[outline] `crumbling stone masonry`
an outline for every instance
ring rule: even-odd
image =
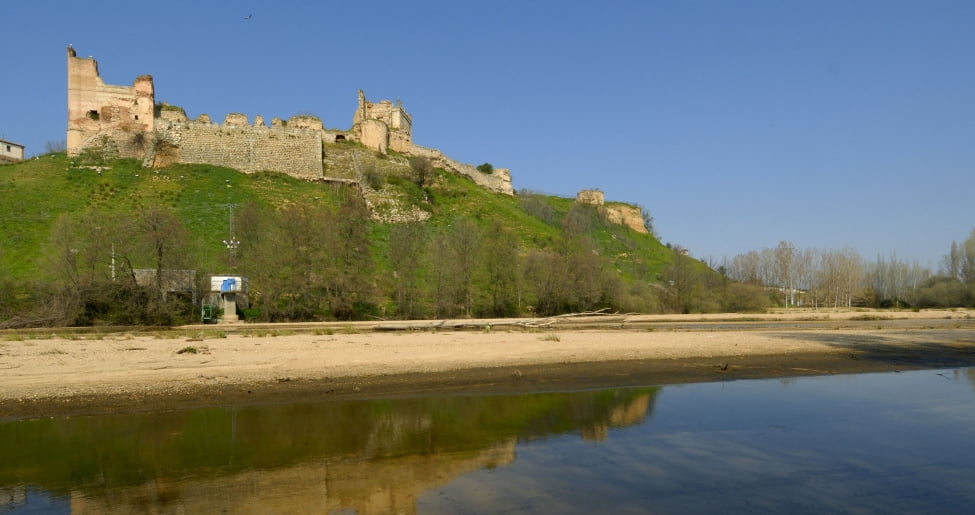
[[[156,121],[153,144],[145,151],[143,158],[144,165],[154,167],[165,166],[173,162],[211,164],[233,168],[245,173],[264,171],[281,171],[305,180],[316,180],[323,179],[321,130],[291,126],[267,127],[256,118],[254,125],[249,125],[246,114],[228,114],[221,126],[198,120],[189,121],[180,110]]]
[[[292,117],[287,122],[274,117],[269,128],[261,115],[255,116],[252,125],[245,114],[235,113],[227,115],[222,124],[214,124],[206,114],[191,121],[179,107],[155,104],[153,78],[147,74],[137,77],[131,86],[106,85],[100,77],[97,62],[92,58],[79,58],[73,48],[68,47],[68,109],[67,152],[69,156],[78,156],[88,149],[97,150],[104,156],[141,159],[145,167],[160,167],[175,163],[197,163],[231,167],[243,172],[278,171],[306,180],[356,181],[357,177],[327,176],[324,171],[324,144],[355,140],[372,150],[383,153],[392,150],[408,155],[428,157],[435,166],[467,176],[486,189],[509,195],[513,194],[510,172],[500,167],[490,174],[483,174],[473,166],[454,161],[438,150],[415,145],[412,141],[412,118],[398,101],[395,105],[390,101],[368,102],[361,89],[351,131],[324,130],[321,120],[307,116]]]
[[[635,206],[615,203],[607,204],[606,205],[603,192],[597,189],[589,189],[578,191],[576,199],[576,203],[594,206],[596,210],[605,216],[607,221],[615,224],[624,225],[639,233],[648,234],[649,232],[645,224],[640,208]]]

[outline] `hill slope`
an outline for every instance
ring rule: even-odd
[[[63,284],[63,273],[49,260],[57,245],[52,243],[56,227],[72,227],[73,233],[84,233],[103,216],[112,215],[119,219],[138,219],[145,211],[158,208],[175,215],[186,234],[180,248],[186,264],[202,274],[226,273],[239,264],[246,273],[249,240],[240,245],[241,256],[231,256],[223,241],[231,237],[231,212],[239,233],[248,231],[246,209],[260,218],[276,219],[277,213],[320,208],[318,217],[345,216],[342,206],[351,198],[365,199],[371,218],[360,218],[357,224],[367,237],[370,257],[362,268],[369,273],[369,310],[394,311],[405,301],[397,296],[396,279],[405,272],[393,246],[403,225],[376,220],[423,221],[418,226],[426,246],[415,252],[426,256],[413,273],[427,297],[426,306],[414,315],[447,315],[434,307],[433,278],[446,266],[431,261],[432,241],[461,227],[480,238],[478,256],[492,254],[484,245],[500,234],[516,251],[507,267],[520,268],[525,258],[564,256],[565,265],[588,252],[598,258],[596,267],[614,277],[614,287],[646,296],[648,284],[660,282],[662,269],[675,260],[674,253],[653,237],[607,221],[592,208],[578,205],[571,199],[527,193],[514,197],[488,192],[464,177],[412,163],[405,156],[373,154],[353,144],[337,144],[327,148],[327,167],[351,166],[363,177],[362,186],[306,182],[278,173],[243,174],[231,169],[205,165],[174,165],[159,169],[144,169],[136,161],[124,160],[83,166],[61,154],[50,154],[17,164],[0,166],[0,277],[19,284],[31,280]],[[476,314],[475,296],[484,297],[498,279],[485,272],[473,272],[465,279],[471,288],[461,314]],[[519,303],[508,308],[506,314],[525,313],[528,293],[519,276],[513,279]],[[128,257],[132,268],[154,268],[159,264],[150,253],[132,251]],[[111,249],[125,246],[124,240],[139,238],[139,234],[115,234]],[[336,316],[336,312],[326,306],[299,317]],[[254,274],[251,287],[259,293],[265,288]],[[251,239],[260,239],[271,230],[266,226]],[[454,255],[449,262],[465,259]],[[316,269],[315,260],[306,269]],[[363,316],[359,311],[345,316]]]

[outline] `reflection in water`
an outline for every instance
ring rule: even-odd
[[[967,379],[971,371],[928,370],[916,372],[804,378],[784,384],[776,380],[702,384],[667,387],[655,397],[653,422],[610,432],[608,440],[596,447],[563,438],[519,445],[517,462],[496,471],[477,470],[417,498],[420,513],[886,513],[970,513],[975,501],[975,431],[975,396]]]
[[[806,513],[966,513],[975,502],[975,446],[971,445],[975,420],[975,368],[733,382],[569,393],[341,402],[0,422],[0,511],[78,513],[417,513],[733,513],[737,512]]]
[[[415,512],[417,496],[462,474],[481,469],[492,469],[513,463],[517,442],[543,439],[553,435],[578,433],[588,440],[604,441],[610,429],[642,423],[651,413],[658,388],[644,388],[572,393],[337,402],[320,404],[219,409],[19,421],[0,424],[0,456],[5,457],[0,473],[0,493],[10,492],[9,509],[30,504],[26,488],[38,488],[70,505],[72,513],[185,512],[266,512],[269,506],[278,512],[318,513],[348,509],[362,513]]]

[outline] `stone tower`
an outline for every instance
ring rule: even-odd
[[[127,86],[105,85],[99,74],[97,61],[92,58],[79,58],[70,45],[67,49],[68,107],[68,123],[66,139],[67,152],[69,156],[76,156],[91,138],[117,131],[124,131],[134,134],[149,134],[154,128],[154,91],[153,80],[150,75],[143,75],[136,78],[131,87]],[[141,155],[125,155],[121,157],[141,157]]]
[[[384,100],[375,103],[367,101],[362,90],[358,90],[358,105],[353,118],[353,132],[356,139],[366,146],[383,153],[390,149],[400,152],[409,152],[413,146],[411,134],[412,126],[412,118],[398,101],[395,105],[389,100]]]

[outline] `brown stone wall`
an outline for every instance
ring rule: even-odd
[[[604,203],[604,194],[601,190],[582,190],[577,193],[576,202],[586,204],[597,206],[602,206]]]
[[[385,154],[389,146],[389,133],[388,126],[380,120],[367,119],[358,124],[359,132],[358,141],[369,148]]]
[[[632,205],[617,204],[605,205],[605,210],[607,221],[626,226],[639,233],[648,234],[649,232],[644,222],[640,208]]]
[[[178,162],[209,164],[234,168],[246,173],[265,171],[277,171],[308,180],[317,180],[323,178],[322,167],[322,140],[320,131],[283,127],[274,127],[242,125],[216,125],[194,122],[161,122],[156,124],[156,133],[160,141],[177,149]]]
[[[289,118],[286,126],[291,128],[308,129],[319,131],[323,131],[323,125],[320,119],[314,116],[302,115],[297,115]]]
[[[77,156],[91,139],[103,133],[118,130],[146,133],[150,132],[154,124],[154,89],[152,77],[148,75],[138,76],[131,86],[106,85],[100,77],[97,61],[91,58],[78,58],[73,48],[68,47],[68,125],[66,141],[68,156]],[[123,155],[120,157],[142,157],[133,155]]]
[[[474,166],[456,161],[446,156],[439,150],[412,144],[408,149],[401,151],[410,155],[429,158],[434,166],[440,168],[467,176],[480,186],[491,191],[508,195],[514,195],[511,179],[510,170],[503,168],[495,168],[492,174],[485,174],[481,172]]]

